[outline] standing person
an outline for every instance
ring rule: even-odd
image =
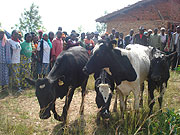
[[[100,33],[96,32],[95,31],[93,40],[95,45],[97,44],[99,39],[98,40],[99,36],[99,34]]]
[[[90,55],[91,55],[91,51],[94,47],[94,45],[95,47],[94,42],[91,38],[91,33],[87,32],[86,34],[87,38],[85,38],[85,45],[87,50],[89,54]]]
[[[61,31],[62,33],[62,27],[58,27],[58,31]]]
[[[177,53],[174,58],[172,64],[172,70],[175,70],[176,65],[180,63],[179,60],[180,62],[180,39],[179,41],[180,37],[180,26],[177,26],[176,28],[176,32],[172,35],[171,44],[171,51],[173,52],[177,51]]]
[[[12,74],[11,78],[12,76],[12,87],[18,90],[18,92],[21,92],[22,90],[20,84],[21,83],[20,80],[20,50],[21,52],[20,40],[18,38],[18,33],[15,29],[14,31],[13,29],[11,39],[9,41],[10,47],[11,45],[12,53],[12,59],[11,64]]]
[[[134,44],[138,44],[142,45],[147,46],[147,38],[144,34],[144,28],[141,26],[139,29],[139,33],[134,36]]]
[[[43,38],[41,40],[38,44],[37,50],[38,52],[38,74],[39,78],[44,78],[49,72],[50,55],[50,50],[51,52],[52,45],[49,39],[48,40],[48,36],[47,34],[43,34]]]
[[[149,47],[149,43],[150,37],[153,32],[150,28],[148,31],[147,40],[147,44]]]
[[[93,39],[95,34],[93,33],[95,32],[91,32],[91,39]]]
[[[21,88],[24,89],[29,87],[29,85],[26,81],[25,78],[29,78],[31,75],[31,64],[32,48],[32,37],[30,33],[26,33],[24,39],[25,41],[22,43],[21,44],[21,59],[20,71],[21,79]]]
[[[49,32],[48,35],[48,37],[51,42],[51,44],[54,38],[54,33],[53,32]]]
[[[7,42],[7,41],[4,30],[2,29],[0,29],[0,85],[2,89],[3,92],[8,86],[9,84],[9,69],[8,64],[12,63],[11,62],[11,57],[10,46]]]
[[[171,31],[172,30],[168,29],[167,39],[167,43],[165,48],[164,49],[165,52],[168,56],[171,52],[171,47],[170,49],[171,45],[171,41],[172,37]]]
[[[116,32],[115,35],[116,44],[114,44],[114,47],[118,47],[120,42],[119,37],[119,32]]]
[[[38,33],[39,37],[38,35],[38,40],[41,41],[43,35],[43,31],[41,30],[39,30]]]
[[[18,33],[18,37],[21,42],[23,42],[23,37],[21,32],[19,30]]]
[[[166,29],[163,27],[162,26],[160,36],[161,48],[162,46],[161,50],[164,51],[164,49],[166,46],[168,39],[168,37],[165,33]]]
[[[81,38],[80,36],[79,42],[81,47],[86,48],[84,38],[85,40],[85,33],[83,33],[85,32],[81,33]]]
[[[155,27],[154,32],[155,33],[151,34],[149,41],[149,45],[156,48],[160,50],[162,50],[160,39],[160,36],[158,34],[158,29],[156,28]]]
[[[120,48],[124,48],[125,47],[124,42],[123,36],[124,37],[123,33],[120,33],[119,36],[119,43],[118,47]]]
[[[31,66],[31,71],[33,75],[33,78],[36,79],[38,78],[37,71],[37,59],[38,61],[37,56],[37,52],[38,40],[38,36],[34,33],[32,34],[31,32],[32,38],[32,56],[31,61],[32,59]]]
[[[53,40],[52,45],[51,53],[52,57],[53,61],[52,59],[53,63],[53,65],[57,57],[63,50],[63,46],[62,33],[61,31],[57,31],[56,36],[57,37]]]
[[[111,32],[112,36],[113,34],[113,40],[115,37],[116,29],[115,31],[114,27]]]
[[[125,38],[125,47],[130,44],[133,44],[133,37],[134,31],[135,30],[131,29],[129,35],[128,34]]]

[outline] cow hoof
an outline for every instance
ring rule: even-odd
[[[58,115],[54,115],[54,117],[57,121],[61,121],[61,117]]]

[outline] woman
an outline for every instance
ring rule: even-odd
[[[38,74],[39,78],[45,77],[49,72],[50,55],[50,50],[51,52],[52,45],[49,39],[48,40],[48,36],[47,34],[43,34],[43,38],[42,39],[39,43],[37,48],[38,54]]]
[[[12,59],[11,63],[13,64],[11,64],[12,70],[12,87],[19,90],[17,91],[20,92],[22,91],[20,84],[20,52],[21,50],[20,41],[18,37],[18,33],[15,29],[14,31],[13,29],[11,39],[9,41],[10,47],[11,45],[12,53]]]
[[[0,29],[0,85],[2,88],[2,90],[5,90],[7,87],[9,83],[9,71],[8,64],[10,64],[11,60],[11,55],[9,43],[8,45],[7,42],[5,34],[3,29]]]
[[[21,73],[21,88],[28,88],[29,86],[25,79],[26,78],[30,77],[31,69],[31,63],[32,49],[32,45],[31,40],[32,42],[32,37],[30,33],[26,33],[24,39],[25,40],[22,44],[21,42],[21,54],[20,52],[21,56],[21,64],[20,66],[21,70],[20,75]]]

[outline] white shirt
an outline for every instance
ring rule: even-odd
[[[167,42],[166,41],[166,34],[162,35],[161,33],[160,35],[162,44],[163,43]]]
[[[12,64],[16,63],[20,63],[20,54],[21,48],[20,43],[15,41],[11,39],[9,40],[8,41],[13,51],[12,54]]]
[[[175,41],[175,45],[177,45],[178,40],[179,36],[178,32],[177,34],[176,32]]]
[[[50,63],[50,51],[51,49],[47,41],[43,40],[43,61],[41,62],[46,63]],[[37,51],[40,51],[40,46],[41,42],[38,43]]]
[[[133,44],[133,37],[131,35],[129,40],[131,41],[128,43]]]

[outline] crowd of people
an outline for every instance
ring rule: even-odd
[[[22,33],[17,31],[18,30],[13,30],[10,36],[8,34],[9,39],[6,38],[6,30],[0,29],[0,85],[2,90],[7,90],[11,85],[11,88],[20,92],[30,87],[25,79],[30,77],[36,79],[45,77],[53,66],[56,59],[59,54],[63,51],[75,46],[83,46],[88,52],[91,56],[91,51],[98,42],[107,38],[111,40],[115,40],[118,42],[112,46],[114,47],[125,48],[129,44],[140,44],[146,46],[151,46],[161,50],[167,54],[169,54],[176,51],[177,52],[176,56],[173,61],[172,66],[172,70],[174,70],[176,66],[179,59],[180,53],[180,26],[177,26],[176,31],[174,34],[171,30],[167,30],[163,27],[159,31],[156,27],[154,30],[148,29],[148,30],[141,27],[139,29],[139,33],[135,34],[133,29],[131,29],[128,35],[124,37],[124,34],[119,32],[113,28],[110,34],[107,32],[101,35],[97,32],[90,32],[78,34],[74,29],[68,36],[68,32],[62,31],[62,27],[59,27],[55,35],[53,32],[45,33],[41,30],[39,30],[36,35],[36,32],[25,33],[23,40]]]

